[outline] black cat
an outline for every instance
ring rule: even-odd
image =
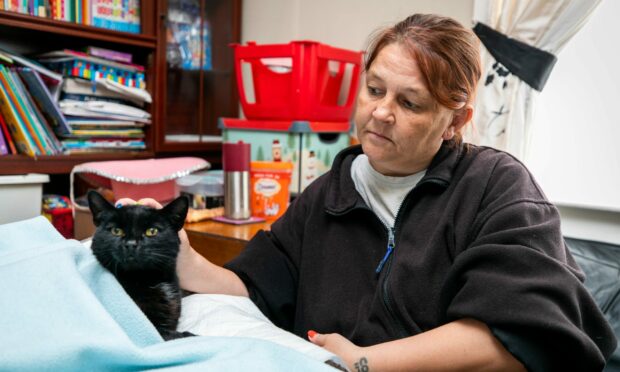
[[[176,260],[179,250],[180,241],[177,232],[182,228],[188,209],[188,200],[184,197],[176,198],[161,210],[139,205],[133,205],[116,208],[95,191],[90,191],[87,196],[94,223],[97,228],[93,237],[92,250],[99,262],[115,276],[126,291],[157,329],[165,341],[194,335],[188,332],[177,332],[176,329],[181,310],[181,293],[176,272]]]

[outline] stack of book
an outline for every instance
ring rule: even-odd
[[[40,61],[56,71],[49,69],[35,62],[4,50],[0,50],[0,155],[22,153],[31,156],[88,152],[141,150],[146,149],[144,127],[151,123],[151,116],[144,108],[145,104],[151,103],[151,95],[145,90],[144,67],[120,61],[131,60],[131,56],[118,52],[98,50],[101,55],[110,54],[108,59],[95,57],[89,54],[66,50],[48,53]],[[79,70],[66,67],[75,63],[80,60],[85,66]]]
[[[75,77],[91,80],[96,80],[100,78],[113,81],[127,87],[139,88],[144,90],[146,88],[144,67],[140,65],[124,62],[126,59],[131,60],[131,57],[124,57],[130,54],[117,52],[100,48],[94,48],[90,47],[87,53],[66,49],[47,53],[40,55],[39,60],[43,63],[66,76]]]
[[[23,153],[33,157],[40,155],[52,155],[62,153],[64,148],[55,135],[70,135],[71,129],[59,109],[54,98],[55,92],[59,92],[58,87],[63,77],[27,59],[0,49],[0,155]]]
[[[0,10],[10,11],[42,17],[98,27],[119,31],[134,33],[140,33],[140,4],[139,0],[0,0]]]
[[[59,102],[61,111],[65,116],[71,129],[71,134],[64,136],[62,143],[69,153],[114,150],[141,150],[145,149],[143,126],[150,123],[150,114],[138,108],[119,103],[111,102],[112,98],[106,101],[94,100],[78,100],[65,98]]]
[[[87,53],[69,50],[54,51],[41,55],[39,60],[52,69],[62,74],[65,78],[61,91],[59,105],[72,132],[63,136],[62,143],[69,153],[99,151],[138,150],[145,149],[144,136],[144,126],[151,123],[150,114],[143,109],[144,105],[151,102],[151,97],[145,89],[144,67],[130,63],[132,55],[114,51],[90,47]]]

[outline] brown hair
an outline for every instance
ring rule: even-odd
[[[398,43],[407,49],[418,64],[430,93],[439,104],[451,109],[457,109],[474,102],[476,87],[481,75],[481,66],[479,50],[479,40],[473,32],[451,18],[428,14],[414,14],[393,26],[378,31],[371,39],[366,54],[365,69],[368,70],[381,50],[386,46],[393,43]],[[456,137],[457,142],[461,141],[460,132]]]

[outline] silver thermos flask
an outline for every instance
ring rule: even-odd
[[[223,143],[223,160],[224,182],[224,214],[226,218],[236,220],[242,220],[251,218],[250,199],[250,144],[240,141],[237,143]]]

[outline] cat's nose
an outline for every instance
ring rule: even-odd
[[[135,248],[137,245],[137,241],[132,239],[133,240],[127,240],[125,243],[126,246],[130,248]]]

